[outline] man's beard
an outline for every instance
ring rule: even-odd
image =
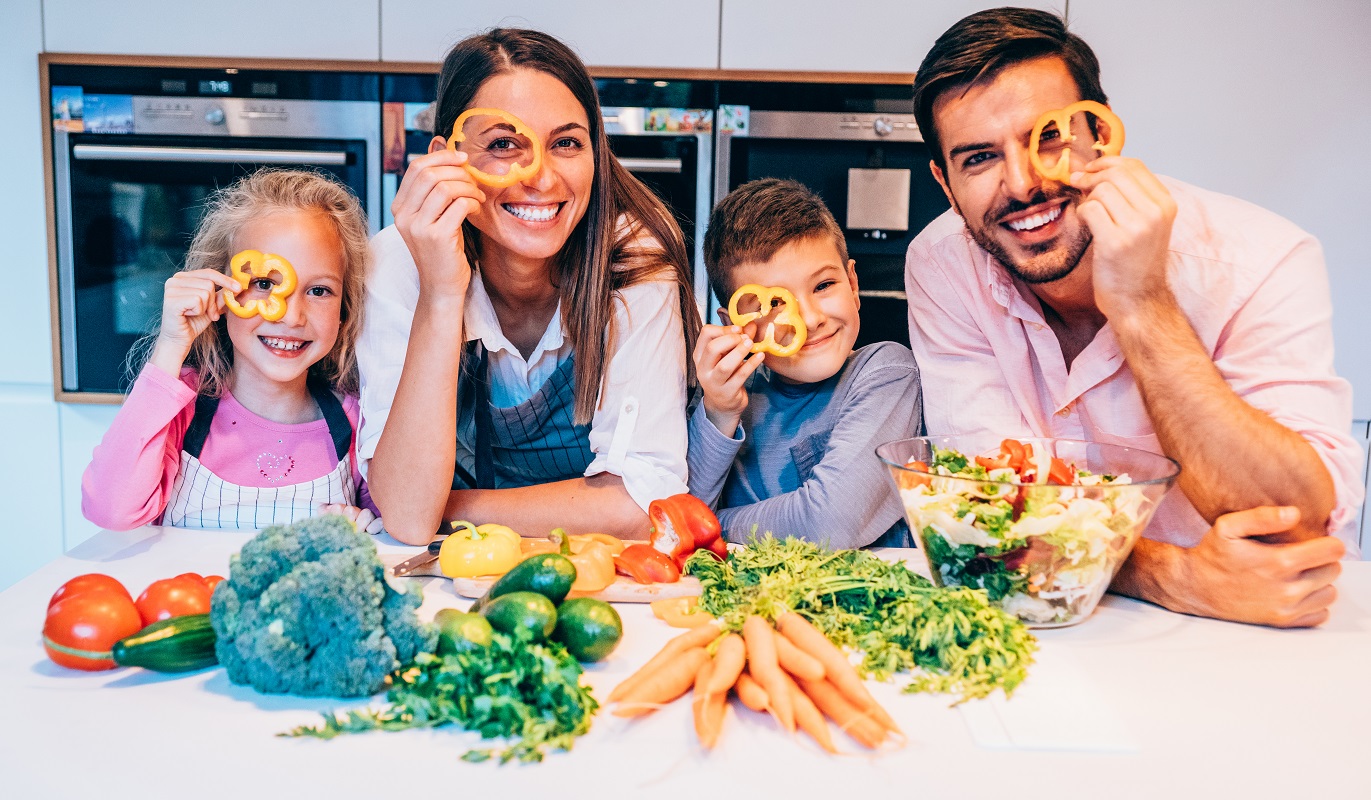
[[[1093,239],[1088,227],[1083,225],[1068,238],[1060,237],[1034,245],[1020,246],[1029,254],[1016,262],[1009,252],[990,232],[1000,225],[1000,220],[1009,215],[1020,212],[1032,206],[1070,197],[1071,205],[1081,196],[1081,191],[1066,186],[1050,194],[1040,190],[1026,203],[1011,199],[985,214],[980,226],[966,225],[973,240],[997,260],[1014,277],[1027,284],[1050,283],[1064,278],[1074,270]]]

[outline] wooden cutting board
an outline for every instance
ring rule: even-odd
[[[641,584],[623,576],[618,576],[615,583],[598,592],[588,593],[573,591],[568,597],[591,597],[614,603],[648,603],[658,600],[701,595],[702,590],[699,582],[695,577],[684,576],[676,583],[665,583]],[[498,578],[455,578],[451,580],[452,591],[459,596],[474,599],[482,597]]]

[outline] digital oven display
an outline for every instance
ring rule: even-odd
[[[231,93],[232,89],[231,82],[226,80],[200,80],[198,84],[200,94],[205,95],[227,95]]]

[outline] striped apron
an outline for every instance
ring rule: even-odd
[[[219,477],[199,461],[219,399],[197,396],[195,413],[187,430],[180,456],[180,470],[171,493],[171,499],[163,514],[161,525],[180,527],[218,529],[259,529],[270,525],[287,524],[312,516],[320,503],[356,504],[356,490],[351,472],[352,427],[339,400],[323,382],[311,380],[308,388],[322,412],[339,462],[332,471],[312,481],[273,487],[248,487],[231,483]]]
[[[510,408],[496,408],[490,401],[488,357],[478,339],[467,344],[459,387],[458,442],[452,489],[522,487],[581,477],[594,458],[589,442],[590,425],[574,425],[574,354],[566,358],[530,399]]]

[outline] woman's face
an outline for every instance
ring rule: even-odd
[[[487,197],[479,213],[469,219],[483,235],[482,248],[499,247],[526,258],[549,259],[560,252],[587,209],[596,170],[587,114],[570,90],[556,78],[541,71],[519,68],[487,79],[473,98],[469,107],[501,109],[519,118],[542,139],[544,150],[541,170],[526,180],[504,188],[481,187]]]

